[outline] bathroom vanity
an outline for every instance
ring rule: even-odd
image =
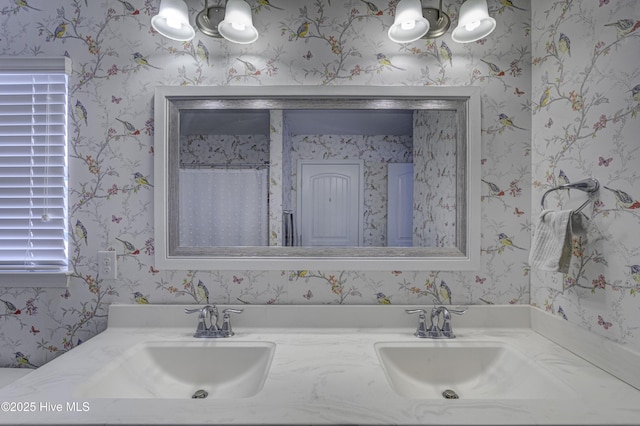
[[[464,315],[451,317],[454,339],[430,339],[414,337],[419,319],[404,312],[417,306],[232,306],[244,310],[232,317],[234,335],[226,338],[195,338],[197,317],[183,312],[194,305],[111,305],[107,330],[0,391],[0,400],[8,404],[0,416],[1,424],[444,424],[628,424],[637,424],[640,399],[640,356],[632,351],[578,328],[557,317],[530,306],[469,306]]]

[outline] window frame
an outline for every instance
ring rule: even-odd
[[[68,244],[69,222],[68,214],[66,212],[64,216],[66,233],[65,238],[65,251],[67,255],[66,264],[61,267],[59,271],[30,270],[26,268],[22,270],[0,271],[0,287],[31,287],[44,287],[49,288],[64,287],[68,286],[69,272]],[[30,74],[58,74],[63,73],[70,77],[72,66],[71,60],[66,57],[0,57],[0,72],[5,74],[12,73],[17,74],[21,73]],[[69,170],[68,163],[65,161],[64,182],[64,211],[68,212],[68,176]],[[68,142],[68,79],[67,81],[67,110],[65,114],[65,154],[68,160],[66,149]]]

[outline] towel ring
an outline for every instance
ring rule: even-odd
[[[541,204],[542,210],[545,210],[545,199],[548,194],[555,191],[564,189],[568,190],[573,189],[577,189],[587,193],[592,194],[598,191],[600,186],[599,181],[594,178],[588,178],[574,183],[566,184],[555,187],[548,190],[544,193],[541,200]],[[586,207],[591,201],[591,199],[589,199],[586,201],[574,211],[574,214],[578,213]]]

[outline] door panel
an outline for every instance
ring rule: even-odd
[[[363,187],[362,168],[361,162],[336,162],[300,161],[298,176],[298,204],[300,237],[302,246],[349,246],[354,247],[362,245],[362,216],[361,211]]]
[[[412,163],[390,163],[388,166],[388,200],[387,223],[387,246],[392,247],[411,247],[413,244],[413,182],[414,180]]]

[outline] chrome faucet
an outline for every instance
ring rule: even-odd
[[[185,313],[189,314],[198,313],[198,323],[194,337],[199,338],[226,338],[234,335],[231,325],[230,318],[230,313],[242,313],[243,309],[238,309],[228,308],[223,311],[223,321],[222,326],[218,326],[219,311],[215,305],[206,305],[200,308],[186,308]]]
[[[423,309],[409,309],[405,311],[409,314],[419,313],[418,321],[419,320],[417,329],[414,335],[420,338],[443,339],[450,339],[456,337],[453,331],[451,323],[451,313],[460,315],[464,314],[465,310],[451,309],[444,306],[434,306],[431,311],[430,316],[430,326],[427,328],[426,321],[426,311]],[[441,327],[439,318],[440,318],[441,313],[443,318]]]

